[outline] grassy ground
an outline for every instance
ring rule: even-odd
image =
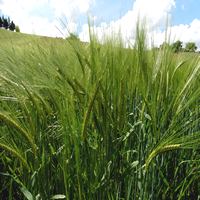
[[[168,49],[160,51],[150,51],[146,48],[144,31],[138,29],[136,43],[133,49],[124,49],[121,41],[109,39],[104,45],[99,45],[98,41],[91,36],[90,45],[84,45],[78,41],[69,41],[24,35],[1,30],[0,35],[0,166],[0,198],[5,199],[80,199],[84,200],[103,199],[115,200],[162,199],[198,199],[200,192],[199,181],[199,163],[200,159],[199,150],[200,135],[199,102],[200,93],[199,82],[199,56],[185,56],[174,54]]]

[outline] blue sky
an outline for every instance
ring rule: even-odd
[[[110,20],[115,20],[119,18],[125,14],[128,10],[131,10],[134,2],[134,0],[107,0],[109,1],[103,0],[105,1],[100,1],[96,4],[92,10],[96,15],[108,22]],[[176,4],[174,8],[173,8],[171,12],[172,16],[172,22],[174,25],[183,24],[189,24],[194,18],[200,19],[200,1],[198,0],[176,0],[175,2]],[[150,0],[145,0],[148,1]]]
[[[68,34],[68,30],[75,33],[83,40],[88,40],[88,31],[87,20],[88,16],[93,20],[95,33],[101,38],[114,32],[121,32],[124,40],[130,41],[134,41],[134,37],[135,25],[139,14],[141,18],[146,18],[148,26],[148,34],[150,38],[154,37],[155,44],[158,45],[163,42],[165,33],[163,29],[166,23],[166,17],[170,18],[170,23],[173,39],[180,39],[185,43],[189,41],[195,41],[200,47],[200,11],[199,13],[200,4],[200,0],[119,0],[50,0],[0,0],[0,13],[9,16],[20,27],[21,31],[26,33],[56,37],[64,36]],[[61,26],[60,22],[62,19],[68,28]],[[59,29],[63,34],[61,36]]]
[[[124,0],[126,1],[120,0],[107,0],[103,1],[96,1],[96,2],[92,9],[93,14],[99,17],[99,21],[100,20],[108,22],[112,20],[116,20],[120,18],[121,16],[125,15],[127,11],[131,9],[133,5],[133,1],[131,0]]]
[[[189,24],[192,20],[196,18],[196,19],[200,19],[200,11],[199,13],[200,5],[200,1],[198,0],[177,0],[176,3],[176,7],[173,11],[172,13],[173,17],[173,23],[176,24]]]

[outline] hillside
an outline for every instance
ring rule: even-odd
[[[1,27],[0,32],[0,38],[1,40],[4,36],[6,40],[11,39],[9,38],[18,39],[22,38],[31,39],[39,39],[43,38],[44,40],[44,38],[52,40],[50,39],[62,39],[60,38],[53,38],[45,36],[40,36],[32,34],[28,34],[19,32],[15,32],[8,30],[2,29]]]
[[[7,47],[11,45],[11,46],[20,47],[24,47],[32,45],[38,45],[38,44],[43,46],[56,45],[66,45],[67,42],[64,39],[60,38],[53,38],[44,36],[40,36],[28,34],[14,32],[2,29],[0,29],[0,45],[7,46]]]

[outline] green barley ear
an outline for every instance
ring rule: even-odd
[[[9,115],[4,112],[0,112],[0,120],[4,122],[6,123],[4,124],[8,124],[6,125],[15,129],[25,138],[26,138],[26,139],[30,144],[33,150],[33,152],[36,156],[36,152],[37,148],[33,138],[30,133],[23,128],[16,120],[12,119]]]
[[[94,106],[94,103],[98,93],[100,85],[100,80],[97,84],[97,85],[93,94],[94,95],[92,95],[87,108],[86,109],[86,113],[85,111],[84,118],[82,128],[82,134],[81,134],[83,138],[83,140],[85,140],[87,135],[87,126],[88,126],[91,113]]]
[[[181,146],[180,144],[172,144],[170,145],[166,145],[162,147],[159,147],[155,149],[151,152],[147,158],[144,167],[145,165],[145,171],[147,171],[149,167],[149,166],[154,158],[158,155],[165,152],[179,149]]]
[[[5,144],[1,143],[0,144],[0,149],[4,150],[9,153],[20,160],[18,161],[22,161],[21,162],[26,168],[26,169],[30,170],[29,166],[27,162],[19,152],[13,148]]]

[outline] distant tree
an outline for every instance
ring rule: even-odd
[[[177,53],[183,50],[182,48],[182,44],[184,44],[179,40],[178,40],[171,45],[172,46],[172,50],[176,53]]]
[[[160,45],[160,49],[163,49],[171,47],[170,46],[170,44],[166,42],[164,42]]]
[[[0,15],[0,28],[4,28],[8,30],[8,29],[12,31],[16,30],[16,32],[20,32],[19,26],[16,26],[14,22],[9,19],[11,18],[7,17],[7,18],[2,15],[1,17]]]
[[[18,25],[15,26],[15,31],[18,32],[20,32],[20,29]]]
[[[8,19],[7,19],[3,17],[3,27],[6,29],[8,29],[9,26]]]
[[[3,21],[0,15],[0,28],[3,27]]]
[[[15,26],[14,22],[12,20],[11,23],[9,25],[9,30],[14,31],[16,27]]]
[[[4,27],[4,16],[1,17],[2,21],[2,27]]]
[[[186,42],[185,51],[188,52],[195,52],[197,49],[197,47],[195,43],[193,42],[188,42],[187,44]]]

